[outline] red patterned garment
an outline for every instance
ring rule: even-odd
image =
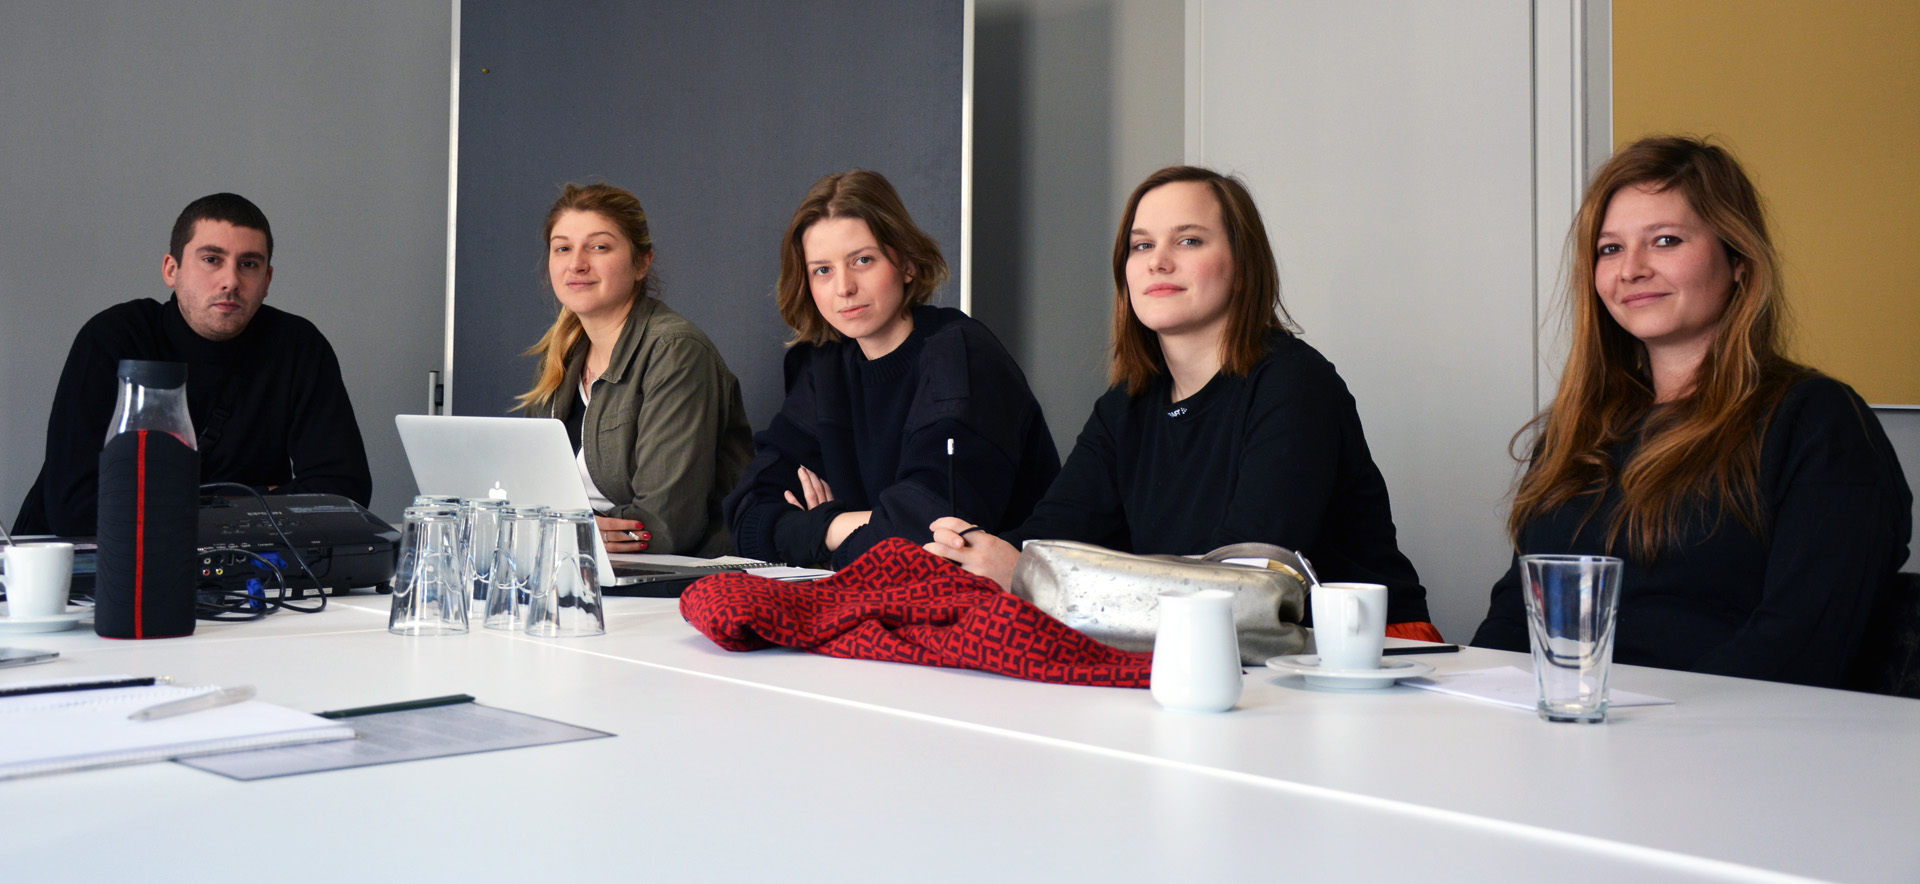
[[[681,613],[698,630],[724,649],[741,652],[782,645],[824,655],[980,670],[1042,682],[1115,687],[1148,687],[1152,654],[1121,651],[1080,634],[1022,599],[901,538],[883,541],[832,578],[808,583],[788,583],[737,573],[716,574],[697,581],[681,596]]]

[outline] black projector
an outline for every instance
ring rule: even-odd
[[[271,561],[284,575],[291,599],[305,597],[316,581],[332,596],[358,586],[387,590],[394,571],[400,532],[347,497],[327,494],[264,495],[265,508],[258,497],[233,495],[203,497],[199,517],[199,587],[255,594],[278,587],[273,568],[246,552]],[[289,554],[287,545],[267,517],[270,509],[274,521],[312,572],[312,581]]]

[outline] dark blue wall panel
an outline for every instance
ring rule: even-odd
[[[781,400],[780,346],[789,334],[772,303],[780,236],[807,187],[822,175],[857,167],[879,170],[893,181],[920,225],[939,241],[957,279],[959,258],[964,8],[963,0],[851,0],[660,2],[527,2],[468,0],[462,3],[453,414],[501,414],[531,384],[535,360],[520,355],[551,323],[556,306],[544,277],[543,216],[565,182],[606,181],[634,191],[650,215],[664,300],[707,331],[741,381],[755,429],[763,427]],[[952,283],[939,302],[958,302]]]

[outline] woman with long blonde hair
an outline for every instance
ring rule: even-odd
[[[1906,557],[1912,496],[1878,420],[1852,389],[1784,355],[1781,274],[1757,192],[1737,161],[1719,146],[1689,138],[1655,136],[1623,147],[1594,175],[1570,235],[1572,348],[1555,400],[1530,426],[1530,453],[1508,517],[1516,562],[1494,587],[1489,613],[1472,643],[1523,652],[1528,643],[1516,556],[1539,553],[1605,554],[1625,559],[1614,655],[1618,662],[1823,685],[1842,683],[1876,597]]]
[[[523,413],[564,422],[609,552],[648,552],[712,557],[730,549],[720,505],[750,456],[750,435],[738,383],[716,348],[700,329],[658,300],[653,266],[654,252],[645,212],[632,193],[605,184],[567,185],[546,218],[547,271],[559,312],[553,325],[528,353],[541,357],[536,384],[518,400]]]

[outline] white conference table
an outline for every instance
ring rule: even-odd
[[[3,644],[60,650],[59,662],[0,672],[1,683],[96,673],[167,674],[184,683],[255,684],[264,700],[312,712],[463,692],[487,704],[616,733],[618,737],[250,782],[163,763],[0,782],[0,872],[8,881],[107,880],[712,880],[773,876],[786,880],[1790,881],[1919,882],[1920,702],[1901,699],[1621,666],[1614,686],[1679,700],[1677,705],[1616,710],[1605,726],[1548,725],[1532,713],[1399,687],[1381,691],[1322,691],[1274,670],[1250,670],[1240,707],[1222,716],[1162,712],[1145,691],[1045,685],[979,673],[820,657],[785,650],[722,652],[680,619],[674,601],[610,598],[607,636],[542,640],[479,629],[464,637],[404,638],[385,633],[386,596],[351,595],[317,615],[281,613],[259,623],[202,624],[192,638],[113,643],[84,632],[0,637]],[[1530,662],[1522,655],[1473,649],[1419,657],[1446,671]]]

